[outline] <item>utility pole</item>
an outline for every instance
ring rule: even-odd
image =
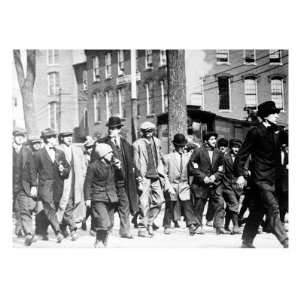
[[[176,133],[187,134],[187,112],[186,89],[185,59],[185,50],[167,50],[167,67],[168,89],[168,133],[169,131],[168,137],[169,153],[173,147],[172,142],[173,137]]]
[[[132,142],[134,142],[137,138],[137,93],[136,74],[136,50],[132,48],[130,57],[131,59],[131,128]]]

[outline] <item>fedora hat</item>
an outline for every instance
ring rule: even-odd
[[[24,136],[25,138],[26,133],[27,133],[25,129],[24,128],[16,127],[13,131],[13,136]]]
[[[55,136],[57,136],[57,132],[53,129],[51,128],[47,128],[41,132],[41,138],[57,137]]]
[[[106,125],[107,127],[112,128],[116,128],[124,126],[121,122],[121,119],[120,118],[116,116],[111,116],[113,117],[110,117]]]
[[[218,134],[215,132],[209,131],[211,132],[204,132],[203,135],[203,141],[207,141],[211,138],[210,137],[214,136],[217,140]]]
[[[278,113],[276,114],[280,113],[281,109],[277,108],[275,102],[273,101],[267,101],[265,102],[264,102],[259,105],[258,106],[257,116],[264,118],[270,115],[271,114]]]
[[[184,135],[179,133],[178,133],[176,134],[175,134],[172,143],[173,141],[174,146],[182,146],[184,147],[187,143],[187,141]]]

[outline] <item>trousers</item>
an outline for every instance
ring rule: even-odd
[[[117,186],[117,194],[119,202],[117,208],[117,210],[119,215],[120,223],[120,227],[119,232],[121,236],[130,234],[130,210],[129,201],[127,196],[126,191],[124,186]]]
[[[112,230],[114,223],[114,213],[116,208],[116,204],[113,204],[109,202],[93,201],[92,200],[91,206],[92,216],[94,227],[96,231],[102,230],[103,231],[108,231]]]
[[[275,188],[266,184],[261,185],[256,185],[253,187],[258,193],[259,197],[253,198],[253,205],[250,210],[250,213],[245,226],[242,237],[242,240],[248,243],[252,243],[257,233],[258,228],[262,221],[265,213],[269,221],[270,228],[272,232],[282,244],[288,237],[285,230],[280,218],[279,205],[277,200],[275,196]]]

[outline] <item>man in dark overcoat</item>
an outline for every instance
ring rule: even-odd
[[[42,202],[45,214],[54,232],[59,243],[63,240],[63,236],[61,233],[59,222],[56,213],[63,192],[64,184],[64,180],[69,177],[70,168],[63,151],[55,148],[57,144],[57,134],[52,128],[48,128],[43,131],[42,132],[41,136],[46,146],[35,153],[35,162],[38,175],[38,200]]]
[[[109,119],[106,125],[108,128],[108,134],[105,138],[98,139],[98,142],[107,144],[111,146],[113,150],[114,157],[121,161],[121,171],[123,172],[123,176],[121,178],[117,178],[117,190],[119,199],[118,210],[119,215],[120,219],[120,236],[124,238],[132,238],[130,231],[130,212],[133,216],[138,210],[138,201],[136,181],[136,169],[134,164],[133,155],[133,147],[120,135],[121,129],[123,125],[120,118],[112,115]]]
[[[14,139],[13,148],[13,194],[14,202],[16,202],[19,212],[21,226],[25,234],[25,245],[30,246],[34,240],[34,236],[32,220],[32,214],[36,206],[36,202],[34,200],[37,194],[37,176],[35,166],[35,164],[31,150],[28,147],[24,146],[26,131],[21,128],[16,128],[13,132]]]
[[[276,108],[275,102],[271,101],[266,101],[258,106],[258,110],[257,115],[263,120],[258,126],[250,129],[235,159],[235,167],[236,176],[238,176],[237,183],[242,188],[245,183],[245,179],[243,175],[243,168],[250,154],[253,162],[253,174],[252,172],[253,187],[257,192],[257,196],[254,200],[254,204],[251,210],[243,232],[242,239],[242,248],[254,248],[253,242],[264,215],[266,213],[269,220],[272,232],[286,249],[288,246],[288,237],[280,220],[279,207],[275,192],[275,184],[278,177],[278,170],[280,163],[280,131],[277,125],[280,109]]]
[[[202,220],[204,208],[209,197],[214,206],[215,213],[214,220],[214,225],[217,234],[224,234],[225,232],[223,227],[224,217],[224,207],[223,202],[217,188],[216,183],[219,183],[222,176],[223,155],[216,147],[216,142],[217,134],[214,132],[205,132],[203,139],[204,144],[199,148],[195,149],[191,157],[189,164],[189,171],[191,176],[194,176],[192,187],[195,199],[195,214],[201,224],[202,230],[197,232],[203,234]]]

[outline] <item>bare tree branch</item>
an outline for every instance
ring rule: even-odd
[[[17,77],[20,89],[22,89],[22,88],[24,84],[25,79],[24,72],[21,59],[21,55],[20,50],[13,50],[14,60],[16,69]]]

